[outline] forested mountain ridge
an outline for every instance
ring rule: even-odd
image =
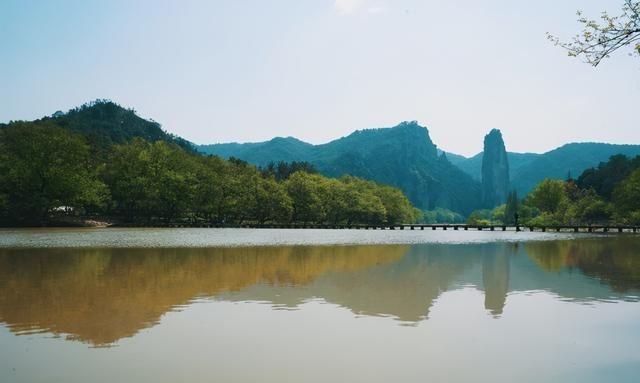
[[[306,161],[312,164],[325,176],[337,177],[348,174],[395,186],[402,189],[416,207],[428,210],[441,207],[467,214],[480,205],[480,183],[451,164],[445,155],[439,155],[437,147],[431,140],[427,129],[413,121],[403,123],[391,128],[369,129],[359,130],[349,135],[321,145],[312,145],[293,138],[277,138],[267,142],[244,144],[224,144],[199,146],[198,150],[208,154],[214,154],[229,158],[234,157],[262,166],[273,161]]]
[[[140,138],[152,143],[160,140],[175,144],[189,151],[196,151],[192,143],[180,137],[164,131],[159,123],[139,117],[134,110],[125,108],[109,100],[97,100],[72,109],[65,113],[60,111],[56,112],[51,116],[41,118],[31,123],[44,126],[51,124],[68,129],[85,137],[89,145],[99,152],[105,152],[111,145],[128,143],[135,138]],[[14,121],[4,124],[0,122],[0,128],[11,125]]]

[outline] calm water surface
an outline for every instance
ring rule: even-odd
[[[442,232],[391,232],[287,230],[8,230],[0,231],[0,382],[472,382],[638,382],[640,371],[640,236],[579,236],[536,233]]]

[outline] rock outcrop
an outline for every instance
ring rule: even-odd
[[[482,165],[482,202],[484,207],[488,208],[492,208],[501,204],[505,203],[509,189],[510,182],[509,177],[509,166],[504,142],[500,130],[494,129],[484,137],[484,151]]]

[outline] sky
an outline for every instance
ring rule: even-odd
[[[545,38],[548,31],[565,40],[579,32],[576,9],[596,18],[603,9],[618,13],[623,0],[549,0],[527,1],[501,0],[468,1],[420,0],[274,0],[182,1],[0,0],[0,122],[35,119],[97,99],[110,99],[162,124],[164,129],[199,144],[264,141],[276,136],[292,136],[318,145],[360,129],[393,126],[404,120],[415,120],[428,127],[432,140],[443,150],[470,156],[482,150],[483,136],[494,128],[501,129],[508,151],[543,152],[569,142],[591,141],[640,144],[640,59],[621,51],[595,68],[572,58]]]

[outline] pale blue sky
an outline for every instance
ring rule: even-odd
[[[362,128],[392,126],[403,120],[416,120],[429,127],[434,143],[446,150],[468,155],[481,151],[483,136],[492,128],[502,129],[508,150],[541,152],[570,141],[599,141],[640,144],[640,58],[618,53],[595,69],[572,58],[544,38],[547,30],[567,39],[578,31],[575,12],[578,8],[596,17],[603,8],[617,12],[623,0],[453,1],[382,0],[164,1],[68,1],[0,0],[0,121],[37,118],[99,98],[109,98],[161,123],[165,129],[198,143],[265,140],[275,136],[294,136],[313,143],[322,143]]]

